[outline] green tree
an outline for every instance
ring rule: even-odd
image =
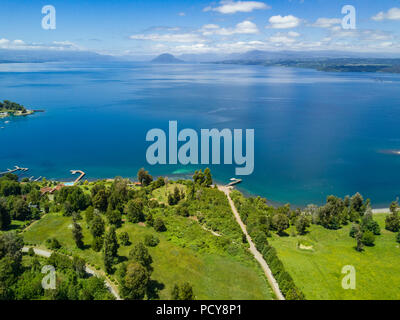
[[[143,221],[144,219],[143,209],[144,207],[143,201],[139,198],[135,198],[137,199],[130,200],[127,204],[125,210],[129,222],[136,223]]]
[[[130,245],[130,241],[129,234],[126,232],[122,232],[119,236],[119,238],[121,245],[126,246]]]
[[[148,250],[142,242],[138,242],[129,253],[129,257],[130,259],[139,263],[149,271],[153,270],[151,265],[153,261],[151,256],[148,251]]]
[[[369,246],[373,246],[374,244],[375,238],[374,233],[368,230],[364,232],[363,233],[361,240],[364,245]]]
[[[154,221],[154,226],[153,224],[154,229],[158,232],[163,232],[167,230],[164,222],[160,217],[157,217]]]
[[[7,208],[7,204],[5,200],[5,199],[0,198],[0,230],[7,230],[11,223],[11,217]]]
[[[385,228],[390,231],[395,232],[396,232],[400,231],[400,218],[398,214],[397,210],[395,210],[385,218]]]
[[[193,289],[191,284],[187,282],[185,282],[181,284],[175,284],[171,292],[171,299],[174,300],[195,300],[195,295],[194,297]]]
[[[13,208],[12,215],[15,220],[24,221],[29,219],[30,218],[30,214],[31,212],[29,207],[25,200],[22,199],[22,198],[18,198],[14,201],[13,206]]]
[[[150,279],[150,275],[148,271],[139,263],[132,261],[127,264],[126,269],[125,275],[122,282],[122,291],[124,298],[132,300],[138,300],[144,298],[147,290]]]
[[[359,252],[363,251],[364,243],[363,245],[362,238],[362,232],[360,231],[358,231],[355,236],[356,242],[357,242],[356,249]]]
[[[118,210],[108,210],[107,213],[107,218],[110,224],[116,226],[117,228],[121,226],[122,220],[121,212]]]
[[[108,205],[108,197],[109,195],[105,189],[100,189],[95,195],[92,200],[94,208],[95,208],[101,211],[102,212],[106,212]]]
[[[273,216],[272,221],[274,227],[277,231],[278,234],[282,235],[284,231],[288,228],[289,228],[289,219],[286,215],[282,213],[278,213]]]
[[[153,177],[143,168],[142,168],[138,171],[137,178],[138,176],[138,180],[143,186],[147,186],[153,181]]]
[[[304,215],[300,215],[296,220],[296,224],[295,225],[297,232],[301,235],[302,235],[306,234],[308,226],[309,228],[310,226],[310,222],[309,218]]]
[[[144,243],[146,246],[153,247],[157,246],[160,241],[158,238],[153,235],[149,234],[146,234],[144,238]]]
[[[364,214],[363,209],[364,200],[361,194],[357,192],[356,194],[351,197],[350,202],[350,207],[357,212],[362,216]]]
[[[107,273],[112,273],[113,269],[113,265],[116,260],[118,256],[118,251],[119,245],[117,239],[115,226],[111,226],[108,232],[106,233],[104,241],[104,248],[103,255],[105,268]]]
[[[213,183],[211,172],[209,168],[206,168],[204,171],[204,181],[203,185],[207,187],[210,187]]]
[[[95,238],[103,236],[103,235],[105,231],[105,224],[103,220],[100,215],[96,214],[93,218],[90,225],[90,230],[92,234]]]
[[[82,249],[84,245],[83,241],[83,237],[82,228],[77,222],[74,222],[73,225],[72,232],[74,241],[75,241],[77,247],[81,249]]]

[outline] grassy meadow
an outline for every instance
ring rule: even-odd
[[[117,230],[117,234],[125,231],[129,234],[132,245],[124,247],[120,246],[119,255],[122,261],[127,257],[134,244],[138,241],[143,241],[145,234],[152,234],[160,238],[160,243],[155,247],[150,247],[149,252],[153,259],[153,269],[152,279],[159,290],[159,299],[169,299],[171,290],[174,284],[178,282],[188,281],[192,284],[197,299],[249,299],[254,300],[272,299],[272,294],[261,269],[251,256],[247,254],[236,257],[213,250],[212,242],[222,240],[203,229],[197,222],[185,217],[172,217],[166,218],[166,224],[169,231],[161,234],[142,224],[134,224],[126,222]],[[80,256],[98,269],[103,267],[102,253],[91,250],[90,245],[92,237],[84,220],[79,222],[82,226],[84,236],[85,250],[78,249],[73,241],[71,229],[72,218],[50,213],[45,216],[23,234],[26,243],[45,247],[45,240],[54,237],[59,241],[68,254]],[[202,248],[200,244],[207,244],[206,248]]]
[[[339,230],[329,230],[317,225],[312,225],[309,233],[303,236],[294,236],[280,237],[275,234],[269,240],[270,244],[277,249],[278,255],[297,285],[304,293],[307,299],[341,299],[345,300],[354,299],[374,299],[378,300],[391,299],[400,299],[400,274],[399,270],[400,260],[400,246],[395,240],[396,234],[384,229],[385,214],[378,214],[373,216],[381,227],[381,235],[376,237],[375,246],[371,247],[364,247],[364,251],[360,253],[355,250],[356,241],[349,236],[351,225],[346,226]],[[340,272],[345,265],[351,265],[355,267],[356,273],[356,290],[344,290],[341,285],[342,280],[345,275]],[[298,243],[303,244],[307,249],[300,249]]]

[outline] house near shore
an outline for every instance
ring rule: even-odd
[[[58,191],[62,189],[62,188],[66,186],[64,184],[60,184],[55,187],[44,187],[40,189],[41,194],[43,195],[47,193],[52,194],[56,191]]]

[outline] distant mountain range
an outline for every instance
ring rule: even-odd
[[[167,53],[164,53],[155,58],[156,59],[151,60],[152,63],[184,63],[184,61],[179,59],[172,55]]]
[[[361,58],[400,58],[400,54],[370,53],[347,52],[335,51],[269,51],[254,50],[243,53],[223,54],[184,54],[177,57],[188,62],[217,62],[233,60],[265,61],[309,59],[316,59]]]
[[[116,61],[120,60],[112,56],[107,55],[103,55],[92,52],[86,51],[72,51],[41,50],[22,50],[4,49],[0,49],[0,63],[31,63],[54,62],[68,61],[79,62],[105,62]]]
[[[400,54],[365,53],[330,51],[269,51],[254,50],[243,53],[223,54],[206,53],[204,54],[184,54],[176,56],[168,53],[162,54],[151,60],[154,63],[204,63],[225,62],[223,63],[236,62],[258,64],[288,60],[317,61],[324,59],[387,59],[400,58]],[[0,49],[0,63],[30,63],[72,61],[73,62],[106,62],[149,61],[149,55],[114,56],[95,53],[95,52],[86,51],[58,50],[26,50]]]

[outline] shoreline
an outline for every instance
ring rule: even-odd
[[[283,206],[289,202],[283,203],[277,201],[271,200],[267,197],[252,192],[246,189],[240,187],[240,184],[233,186],[231,186],[232,190],[237,190],[243,194],[243,196],[247,198],[252,197],[259,197],[267,199],[267,204],[275,208]],[[167,178],[172,181],[187,180],[192,180],[192,174],[166,174],[168,175],[163,175],[153,176],[154,180],[160,177]],[[389,207],[384,207],[380,205],[375,206],[371,205],[373,214],[386,213],[390,213]],[[88,181],[88,182],[105,181],[110,182],[114,181],[116,177],[111,178],[109,177],[107,178],[92,178],[82,179],[81,182]],[[46,177],[47,181],[60,183],[65,184],[74,182],[76,179],[69,180],[68,178],[64,179],[59,179],[53,178],[47,179]],[[225,185],[220,179],[213,179],[215,187],[227,187],[228,181]],[[290,206],[294,209],[303,209],[307,207],[307,205],[298,205],[290,203]],[[121,177],[124,179],[128,179],[133,182],[137,182],[137,176],[133,177]],[[69,185],[65,185],[68,187]],[[309,205],[313,203],[307,204]]]

